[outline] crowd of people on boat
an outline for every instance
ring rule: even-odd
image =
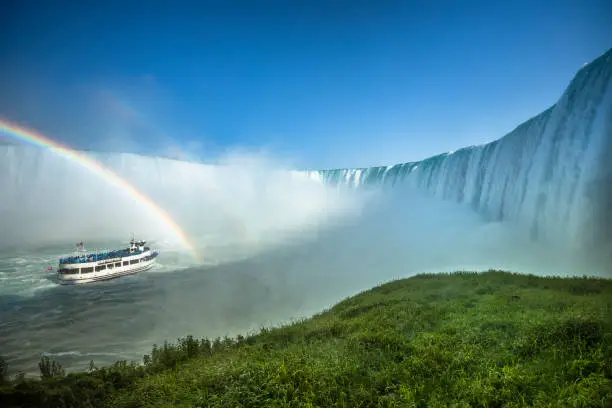
[[[68,257],[64,258],[60,258],[60,264],[67,264],[84,263],[101,261],[107,259],[120,258],[138,254],[143,252],[138,249],[134,249],[131,253],[129,249],[123,249],[119,250],[108,251],[99,253],[93,253],[85,255],[73,256]]]

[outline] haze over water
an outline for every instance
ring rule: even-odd
[[[189,334],[212,337],[242,333],[319,312],[345,297],[385,281],[418,273],[472,269],[503,268],[541,274],[597,273],[572,266],[573,260],[543,245],[530,243],[520,231],[496,222],[487,222],[466,206],[435,199],[409,187],[390,189],[374,188],[357,190],[323,184],[315,180],[276,168],[269,162],[252,158],[223,168],[189,165],[192,173],[165,184],[163,170],[186,170],[181,162],[128,156],[122,159],[125,165],[116,169],[138,183],[149,196],[157,198],[195,240],[202,259],[200,266],[172,240],[172,233],[145,215],[138,215],[139,203],[128,199],[119,191],[100,185],[99,199],[87,202],[87,211],[76,211],[71,221],[69,209],[78,209],[82,193],[56,200],[38,211],[39,225],[28,224],[20,236],[22,246],[16,248],[5,238],[0,260],[1,293],[0,350],[8,359],[11,369],[36,374],[39,357],[45,353],[55,356],[68,370],[83,370],[92,359],[98,364],[108,364],[120,359],[140,359],[155,344]],[[106,282],[77,286],[58,286],[45,270],[83,238],[89,248],[123,246],[132,230],[161,250],[157,268],[147,272]],[[40,176],[50,191],[75,180],[71,177],[44,178],[45,169],[30,172],[31,184]],[[32,215],[32,207],[13,208],[15,221]],[[81,173],[76,183],[96,183],[90,174]],[[86,222],[90,216],[107,221],[103,230],[98,221]],[[133,224],[113,214],[130,213]],[[119,163],[118,156],[107,156],[106,163]],[[46,242],[54,233],[61,237],[56,243]],[[48,166],[57,166],[52,157],[44,156]],[[209,180],[194,190],[194,180]],[[136,168],[142,179],[125,172]]]

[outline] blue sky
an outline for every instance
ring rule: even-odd
[[[229,149],[267,152],[302,168],[357,167],[417,160],[468,145],[492,141],[554,103],[582,64],[596,58],[612,46],[612,5],[607,1],[322,1],[234,1],[166,2],[106,1],[94,6],[67,1],[29,3],[12,0],[4,3],[0,23],[0,117],[19,122],[76,147],[196,156],[208,161]]]

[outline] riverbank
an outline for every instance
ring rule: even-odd
[[[0,389],[0,404],[4,407],[51,407],[290,406],[472,406],[603,407],[612,404],[612,281],[607,279],[538,277],[497,271],[482,273],[426,274],[387,283],[344,300],[329,310],[305,320],[245,337],[210,340],[187,337],[176,343],[154,348],[141,364],[120,362],[111,367],[96,368],[94,363],[89,373],[63,374],[61,368],[51,360],[41,361],[42,380],[6,379]]]

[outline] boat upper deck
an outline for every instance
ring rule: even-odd
[[[119,258],[123,258],[138,255],[150,250],[150,247],[145,247],[144,250],[134,249],[131,253],[129,248],[118,250],[108,251],[96,253],[90,253],[76,256],[72,256],[60,258],[59,263],[62,264],[77,264],[95,262],[101,261],[109,259]]]

